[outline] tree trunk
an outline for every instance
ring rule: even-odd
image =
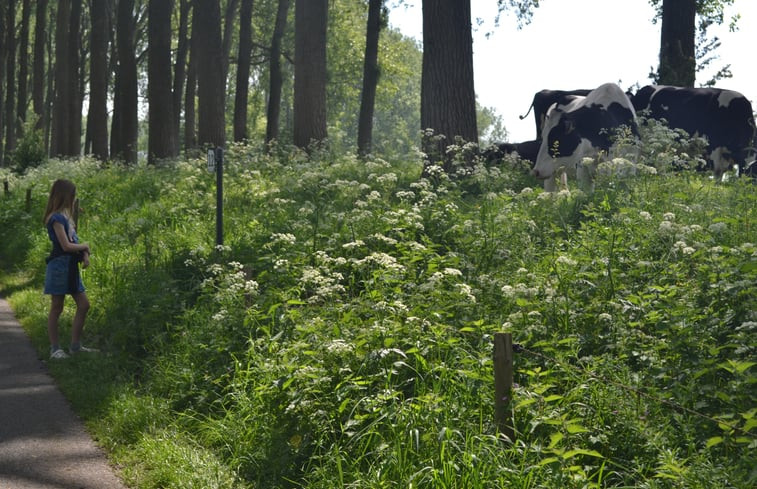
[[[242,0],[240,12],[239,50],[238,55],[235,99],[234,110],[234,141],[241,141],[247,140],[249,136],[247,129],[247,110],[249,86],[249,82],[252,48],[252,18],[253,0]]]
[[[370,0],[366,32],[366,42],[364,62],[363,83],[360,111],[358,125],[358,154],[362,157],[366,156],[371,152],[373,123],[376,90],[379,76],[378,55],[379,38],[382,25],[382,16],[383,0]]]
[[[23,137],[24,125],[26,119],[28,96],[29,38],[29,27],[31,12],[31,0],[23,0],[22,15],[22,21],[19,39],[20,43],[19,48],[19,67],[18,90],[17,115],[17,138]]]
[[[663,0],[662,11],[661,34],[660,61],[658,72],[658,84],[691,87],[695,85],[696,71],[695,38],[696,34],[696,0]]]
[[[70,131],[68,110],[71,108],[67,102],[67,96],[70,91],[70,86],[72,82],[70,74],[71,64],[67,58],[70,52],[67,48],[69,36],[71,5],[71,0],[59,0],[56,21],[55,48],[55,82],[53,108],[52,107],[53,116],[50,153],[54,156],[68,156],[68,142],[70,138]]]
[[[6,84],[6,62],[7,48],[5,44],[5,36],[2,34],[6,32],[6,23],[5,8],[7,8],[5,4],[0,3],[0,167],[5,166],[4,154],[3,137],[4,121],[2,116],[4,109],[3,101],[4,99],[4,88]]]
[[[327,139],[326,99],[326,80],[327,76],[326,49],[328,11],[328,0],[297,0],[295,11],[295,68],[294,91],[294,143],[298,148],[307,149],[314,143],[321,143]]]
[[[281,64],[281,42],[285,31],[290,2],[289,0],[279,0],[277,13],[274,30],[271,42],[270,58],[269,93],[267,112],[266,145],[270,147],[271,143],[279,138],[279,124],[281,104],[282,81]]]
[[[88,120],[88,138],[91,142],[91,152],[98,159],[102,161],[107,160],[109,155],[108,146],[108,130],[107,97],[108,81],[107,77],[108,69],[107,62],[109,22],[105,1],[95,1],[91,3],[90,64],[90,94]]]
[[[135,53],[135,39],[136,23],[133,15],[134,7],[134,0],[119,0],[117,16],[117,43],[119,66],[117,75],[116,86],[119,92],[117,96],[118,104],[114,106],[114,116],[118,121],[118,126],[114,127],[114,131],[118,131],[118,135],[115,139],[118,143],[118,147],[112,147],[113,156],[121,159],[127,163],[137,163],[138,115],[137,69]]]
[[[45,60],[47,29],[47,14],[48,0],[37,0],[35,15],[35,36],[33,50],[32,87],[33,110],[36,118],[36,129],[42,129],[47,127],[47,116],[45,108]]]
[[[228,78],[229,64],[233,34],[236,17],[236,13],[238,8],[239,0],[227,0],[226,10],[224,17],[222,43],[222,50],[223,54],[222,58],[223,66],[223,79],[225,84]]]
[[[444,158],[447,146],[453,144],[458,137],[467,142],[478,143],[473,65],[470,0],[451,2],[444,0],[423,0],[423,60],[421,90],[421,124],[423,130],[432,129],[435,136],[443,135],[446,139],[424,137],[423,148],[430,158]],[[450,170],[450,165],[446,162],[445,169]]]
[[[225,142],[225,125],[224,118],[225,86],[223,54],[221,34],[220,0],[195,0],[194,6],[199,28],[197,49],[198,53],[197,79],[198,83],[198,140],[201,145],[209,144],[218,147],[223,147]]]
[[[15,102],[16,74],[16,59],[15,55],[16,51],[15,22],[15,1],[10,1],[7,6],[6,33],[6,47],[7,51],[6,66],[6,72],[7,80],[5,97],[5,130],[6,134],[5,139],[5,158],[8,158],[11,152],[15,149],[16,143]]]
[[[196,91],[197,85],[198,41],[199,23],[198,16],[193,6],[192,24],[192,32],[190,38],[190,53],[187,74],[187,81],[185,99],[185,115],[184,119],[185,141],[185,149],[187,154],[191,154],[198,147],[196,128]]]
[[[174,70],[173,89],[172,96],[173,102],[172,106],[173,110],[173,127],[177,153],[179,149],[181,119],[182,99],[184,92],[184,86],[186,75],[187,58],[189,45],[188,36],[188,31],[189,15],[191,8],[191,4],[190,0],[181,0],[179,19],[179,26],[177,48]]]
[[[148,8],[148,96],[149,110],[148,133],[148,163],[154,163],[158,160],[176,156],[176,142],[174,136],[174,115],[172,103],[171,56],[171,26],[172,2],[164,0],[150,0]]]
[[[80,61],[82,0],[72,0],[67,46],[69,53],[66,61],[71,64],[68,69],[69,80],[66,101],[68,105],[67,114],[68,118],[67,123],[69,125],[68,140],[66,144],[66,156],[80,156],[81,152],[82,119],[83,85],[79,87],[83,80],[82,67]]]

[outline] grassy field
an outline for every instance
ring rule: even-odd
[[[161,167],[102,165],[91,160],[53,161],[20,177],[3,172],[11,191],[2,197],[1,287],[44,359],[48,349],[44,322],[49,304],[41,289],[49,242],[40,221],[50,183],[62,175],[76,182],[84,210],[77,231],[93,248],[92,266],[82,276],[93,304],[84,339],[104,353],[48,363],[53,375],[131,486],[138,488],[703,488],[753,488],[757,483],[757,229],[757,186],[744,178],[718,183],[698,172],[673,173],[654,163],[668,159],[665,147],[644,156],[651,169],[633,177],[602,173],[593,192],[543,193],[516,161],[470,168],[454,178],[433,171],[423,180],[419,161],[369,161],[325,153],[309,159],[297,153],[268,156],[240,145],[226,150],[225,246],[215,247],[215,186],[202,161],[184,161]],[[523,349],[515,354],[514,443],[498,437],[494,419],[493,334],[508,331]],[[70,328],[72,302],[68,302],[62,321],[64,344]]]

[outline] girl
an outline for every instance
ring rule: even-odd
[[[63,310],[65,295],[71,294],[76,304],[76,310],[72,324],[70,353],[97,351],[81,346],[81,336],[86,316],[90,306],[79,272],[79,262],[85,269],[89,264],[90,247],[87,243],[79,243],[72,219],[74,204],[76,196],[76,187],[71,181],[60,179],[54,182],[51,188],[44,217],[44,221],[52,244],[51,255],[46,259],[47,265],[45,278],[44,293],[51,295],[51,306],[48,318],[48,333],[51,346],[50,353],[52,359],[61,359],[69,357],[59,344],[58,321]]]

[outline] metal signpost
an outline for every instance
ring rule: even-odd
[[[207,156],[207,168],[210,173],[215,171],[216,175],[216,194],[217,198],[216,209],[216,245],[219,246],[223,245],[223,152],[223,148],[218,147],[208,149]]]

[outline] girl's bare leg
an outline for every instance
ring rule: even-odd
[[[74,300],[76,304],[76,311],[72,323],[71,343],[76,345],[80,344],[82,333],[86,316],[90,307],[90,303],[85,292],[81,292],[73,295]]]
[[[65,295],[51,295],[51,305],[48,317],[48,335],[51,346],[59,346],[59,331],[58,324],[59,318],[63,310]]]

